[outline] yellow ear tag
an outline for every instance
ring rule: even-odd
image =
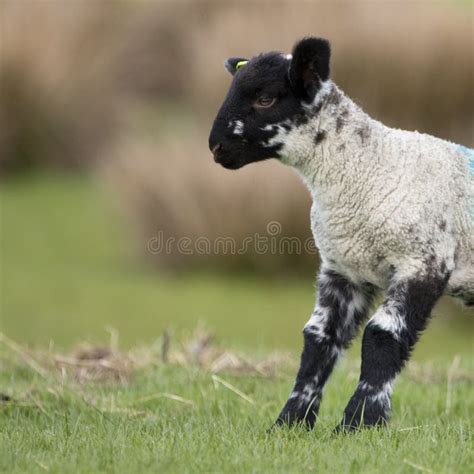
[[[248,61],[240,61],[236,64],[235,69],[238,70],[242,67],[248,63]]]

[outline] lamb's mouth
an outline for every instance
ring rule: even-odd
[[[277,153],[275,149],[269,149],[257,153],[252,150],[235,151],[231,152],[227,151],[225,152],[221,151],[214,154],[214,161],[225,168],[234,170],[239,169],[249,164],[258,162],[278,157]]]
[[[219,164],[223,167],[227,169],[231,169],[233,170],[238,169],[242,167],[247,164],[249,162],[241,158],[236,158],[228,156],[222,155],[215,155],[214,157],[214,161]]]

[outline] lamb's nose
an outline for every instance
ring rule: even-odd
[[[220,143],[218,143],[214,146],[213,146],[211,151],[214,156],[214,160],[217,160],[217,154],[222,148],[222,144]]]

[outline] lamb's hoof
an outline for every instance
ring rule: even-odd
[[[360,431],[362,427],[358,425],[352,425],[341,422],[334,428],[332,433],[333,435],[350,434]]]
[[[293,423],[279,417],[276,420],[267,430],[267,433],[272,433],[280,429],[287,429],[296,424],[296,422],[293,422]]]
[[[278,419],[266,430],[267,434],[271,434],[282,428],[288,427],[288,425],[286,425],[279,419]]]
[[[311,417],[305,416],[300,416],[298,413],[284,412],[277,419],[274,423],[268,430],[268,432],[272,432],[277,429],[284,428],[289,428],[297,426],[308,429],[309,430],[313,429],[315,422],[315,417],[313,414]]]
[[[349,423],[345,417],[333,430],[333,434],[337,435],[344,434],[350,434],[362,431],[367,429],[382,428],[386,426],[387,422],[386,418],[380,417],[374,420],[369,421],[365,420],[357,419],[353,417]]]

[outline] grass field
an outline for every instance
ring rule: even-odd
[[[214,376],[208,371],[190,366],[179,367],[159,364],[137,372],[130,380],[122,384],[79,384],[54,372],[45,374],[20,363],[2,350],[2,370],[0,386],[13,388],[15,399],[0,404],[0,471],[9,473],[32,472],[84,473],[99,472],[137,473],[152,472],[332,472],[387,472],[470,473],[473,466],[471,421],[474,408],[474,398],[465,367],[438,365],[434,368],[422,364],[416,372],[410,370],[402,376],[396,387],[393,404],[394,416],[388,429],[341,436],[331,434],[357,381],[357,366],[347,361],[340,365],[328,388],[317,427],[311,432],[301,429],[266,431],[284,402],[289,389],[293,370],[284,366],[279,368],[277,379],[225,373]]]
[[[473,318],[456,306],[443,301],[414,355],[413,361],[395,387],[392,424],[387,430],[362,432],[354,436],[335,436],[331,434],[358,379],[358,343],[351,349],[329,383],[316,431],[308,432],[298,429],[266,432],[290,390],[301,342],[300,330],[312,308],[314,290],[312,281],[266,281],[255,276],[198,274],[166,277],[141,268],[127,250],[127,231],[112,212],[108,198],[89,178],[37,177],[1,184],[1,235],[0,330],[22,346],[0,342],[0,392],[12,398],[0,403],[0,471],[5,472],[356,472],[473,472],[471,423],[474,411],[473,374]],[[116,328],[123,351],[138,346],[148,355],[166,327],[185,338],[201,322],[214,332],[222,348],[240,351],[250,357],[263,357],[270,351],[289,351],[291,360],[278,366],[273,377],[223,371],[215,378],[209,368],[188,364],[164,364],[157,357],[145,366],[134,367],[119,381],[80,383],[74,375],[46,364],[36,351],[28,352],[23,345],[69,353],[74,344],[86,339],[97,344],[108,340],[107,326]]]

